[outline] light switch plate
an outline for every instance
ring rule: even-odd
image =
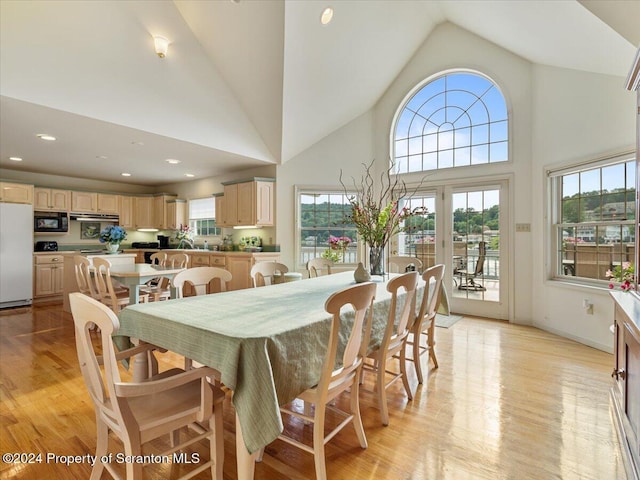
[[[531,230],[531,224],[529,223],[516,223],[516,232],[530,232]]]

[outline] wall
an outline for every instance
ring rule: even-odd
[[[372,111],[369,111],[336,131],[286,163],[278,167],[277,172],[276,196],[278,204],[277,219],[277,240],[281,247],[281,261],[291,268],[303,272],[304,265],[296,265],[295,250],[296,221],[295,216],[296,209],[295,186],[309,186],[340,187],[339,178],[341,169],[346,178],[354,177],[359,178],[362,174],[362,163],[369,164],[373,158],[372,138],[373,126]]]
[[[611,320],[612,306],[606,289],[564,286],[547,280],[547,253],[548,233],[545,227],[546,183],[542,177],[546,165],[589,158],[632,145],[634,136],[634,100],[632,94],[624,90],[624,71],[619,78],[535,65],[453,24],[446,23],[437,27],[390,86],[373,109],[328,136],[278,169],[277,197],[279,202],[277,228],[284,264],[294,265],[295,207],[294,186],[337,186],[340,169],[358,178],[362,172],[362,164],[375,158],[378,173],[386,167],[389,157],[389,135],[396,109],[415,86],[430,76],[448,69],[468,68],[483,72],[497,83],[507,100],[510,116],[510,163],[439,172],[427,177],[425,185],[442,185],[485,176],[510,178],[509,228],[512,241],[508,252],[510,260],[509,291],[509,320],[515,323],[530,324],[606,351],[612,351],[611,335],[608,330]],[[583,315],[582,299],[589,297],[595,304],[594,315]],[[515,233],[515,223],[531,223],[531,233]],[[413,174],[408,181],[418,182],[422,176]]]
[[[473,181],[482,178],[511,178],[508,221],[512,240],[507,257],[513,260],[515,251],[530,251],[535,233],[515,234],[514,223],[531,223],[530,185],[531,145],[531,63],[451,23],[444,23],[437,27],[388,89],[375,107],[375,153],[379,169],[385,168],[390,156],[390,134],[397,109],[425,79],[448,70],[464,68],[478,71],[492,79],[501,90],[506,100],[510,121],[510,162],[430,172],[423,183],[426,187]],[[515,262],[509,262],[506,274],[500,279],[512,287],[514,278],[517,274],[518,289],[508,288],[508,308],[504,309],[504,316],[515,323],[531,324],[531,276],[520,274],[531,270],[530,256],[518,257],[517,272]],[[407,177],[417,182],[422,177],[422,173]],[[456,300],[452,297],[452,307],[456,307]]]
[[[533,228],[540,235],[532,251],[532,260],[535,267],[531,273],[533,280],[532,297],[545,300],[533,304],[534,325],[606,351],[612,351],[612,338],[609,327],[612,322],[613,306],[607,290],[562,284],[547,279],[549,270],[549,236],[545,227],[545,210],[547,185],[546,170],[610,154],[634,149],[635,129],[635,95],[624,88],[626,72],[621,72],[620,78],[537,65],[533,70],[533,93],[534,117],[532,133],[532,186],[532,204],[536,206],[533,219]],[[588,315],[581,306],[585,298],[594,304],[594,315]]]

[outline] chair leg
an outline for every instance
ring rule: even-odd
[[[350,393],[350,403],[351,413],[353,416],[353,421],[355,432],[362,448],[364,449],[368,447],[368,445],[361,417],[359,402],[359,374],[356,374]]]
[[[416,371],[417,378],[419,384],[423,384],[423,376],[420,355],[420,347],[421,335],[420,326],[422,325],[417,325],[413,332],[413,359]]]
[[[429,352],[429,358],[434,362],[434,368],[438,368],[438,364],[435,352],[435,320],[432,320],[429,325],[427,337],[427,341]]]
[[[381,358],[377,363],[377,380],[376,385],[378,396],[378,402],[380,410],[382,422],[383,425],[388,426],[389,422],[389,418],[387,401],[386,394],[385,374],[386,366],[386,358]]]
[[[96,461],[91,473],[90,480],[99,480],[101,477],[105,467],[101,460],[102,457],[106,455],[108,446],[108,428],[106,424],[97,417],[97,436],[96,457]]]
[[[323,405],[316,405],[315,409],[313,431],[313,438],[314,460],[317,480],[327,480],[324,440],[324,430],[326,405],[322,404]]]
[[[400,356],[399,360],[400,364],[400,369],[402,377],[403,384],[409,400],[413,400],[413,397],[410,386],[408,380],[406,364],[407,364],[406,353],[406,346],[404,343],[400,352]]]

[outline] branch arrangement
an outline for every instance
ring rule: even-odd
[[[350,194],[343,180],[342,169],[340,173],[340,182],[351,207],[351,213],[348,221],[356,226],[357,232],[368,245],[375,247],[384,247],[394,235],[404,230],[404,221],[408,218],[415,215],[424,215],[428,211],[423,207],[417,207],[412,210],[406,207],[399,208],[400,203],[403,199],[412,197],[421,186],[422,182],[410,191],[403,180],[396,175],[392,178],[391,173],[394,169],[394,164],[390,162],[390,167],[379,176],[380,195],[376,195],[376,183],[372,171],[374,160],[369,164],[363,164],[365,171],[358,184],[352,176],[354,194]]]

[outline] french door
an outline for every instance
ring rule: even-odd
[[[407,203],[410,208],[425,207],[428,213],[421,218],[412,219],[406,232],[398,236],[397,242],[392,248],[397,254],[416,256],[421,260],[424,268],[440,263],[445,263],[445,283],[452,312],[502,319],[509,319],[508,248],[509,244],[508,205],[508,182],[506,180],[484,184],[446,186],[414,195]]]

